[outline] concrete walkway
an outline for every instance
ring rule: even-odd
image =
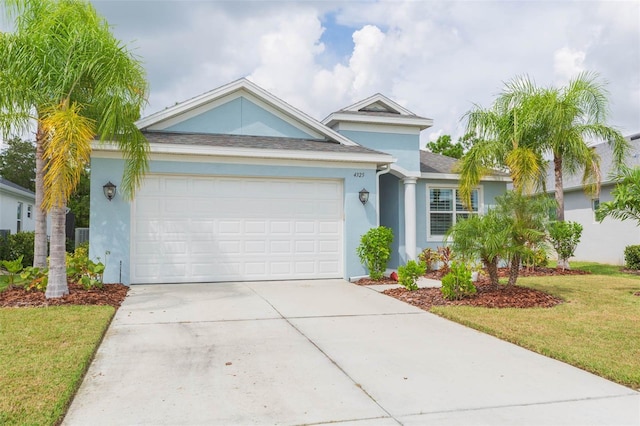
[[[361,426],[384,425],[482,425],[595,425],[640,424],[640,394],[586,372],[440,318],[371,290],[338,280],[311,281],[134,286],[113,321],[63,424],[68,425],[219,425],[280,424],[289,425],[334,423]]]

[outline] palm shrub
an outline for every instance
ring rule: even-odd
[[[464,263],[458,262],[453,262],[450,266],[450,272],[443,277],[441,291],[444,298],[450,300],[456,300],[473,295],[477,291],[472,281],[472,271]]]
[[[426,270],[426,265],[423,261],[417,262],[414,260],[409,260],[407,264],[398,268],[399,283],[408,290],[413,291],[418,289],[417,283],[417,279],[421,276],[425,274]]]
[[[495,210],[491,209],[483,216],[474,215],[466,219],[458,221],[447,233],[446,240],[449,241],[454,252],[463,259],[480,259],[487,271],[492,286],[498,288],[498,262],[507,256],[508,252],[505,242],[509,237],[509,230],[504,219],[497,214]]]
[[[383,278],[389,260],[391,256],[391,244],[393,240],[393,231],[389,228],[382,226],[371,228],[368,232],[361,237],[360,244],[356,250],[362,264],[368,269],[370,278],[374,280],[379,280]]]
[[[496,210],[508,232],[508,237],[504,242],[510,266],[508,285],[515,285],[523,259],[534,258],[545,252],[546,234],[546,227],[548,220],[548,211],[554,201],[544,196],[527,196],[519,191],[509,191],[496,199]]]
[[[568,259],[574,255],[576,247],[579,242],[583,228],[579,223],[568,221],[554,221],[549,224],[548,229],[551,242],[558,255],[558,262],[562,267],[564,269],[569,269]]]

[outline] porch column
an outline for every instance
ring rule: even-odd
[[[407,260],[415,260],[416,256],[416,186],[417,178],[413,177],[408,177],[403,179],[404,187],[405,191],[404,196],[405,234],[405,248]]]

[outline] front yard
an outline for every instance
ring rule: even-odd
[[[0,308],[0,395],[0,425],[51,425],[59,422],[79,385],[91,359],[115,311],[113,306],[51,306],[46,308]]]
[[[548,356],[568,363],[632,388],[640,390],[640,297],[634,294],[640,291],[640,278],[620,273],[619,268],[593,264],[578,265],[611,275],[584,275],[519,278],[518,284],[547,292],[566,301],[552,308],[538,308],[520,309],[512,308],[498,309],[464,306],[433,306],[430,311],[447,318]]]

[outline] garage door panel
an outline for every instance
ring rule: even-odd
[[[316,278],[336,278],[342,276],[342,182],[335,180],[303,180],[263,178],[230,178],[148,175],[132,206],[132,250],[131,283],[173,282],[198,282]]]

